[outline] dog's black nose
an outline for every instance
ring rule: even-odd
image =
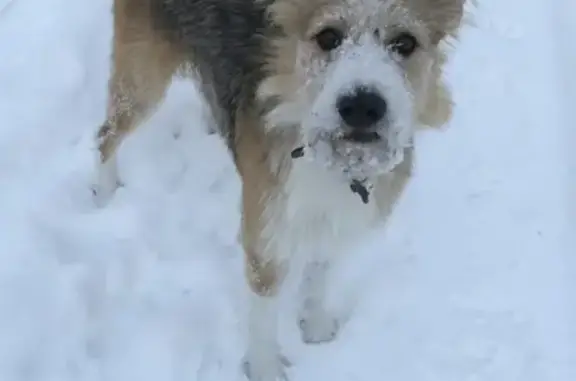
[[[366,129],[372,126],[381,120],[385,116],[387,109],[387,104],[383,97],[376,91],[363,87],[355,89],[352,93],[340,97],[337,101],[336,107],[343,121],[349,126],[356,129]]]

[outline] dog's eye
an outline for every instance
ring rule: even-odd
[[[341,31],[332,27],[328,27],[323,29],[313,37],[320,49],[326,52],[331,51],[339,47],[342,43],[344,37]]]
[[[413,54],[416,49],[417,49],[419,45],[417,39],[412,35],[408,33],[402,33],[390,41],[388,45],[391,50],[397,53],[404,58],[406,58]]]

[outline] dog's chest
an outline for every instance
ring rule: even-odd
[[[278,255],[285,255],[290,256],[300,252],[306,253],[320,251],[324,252],[337,251],[343,249],[368,230],[378,221],[379,211],[375,202],[363,203],[359,195],[352,192],[349,185],[343,180],[321,168],[315,167],[305,162],[295,164],[287,178],[283,191],[283,196],[267,208],[268,222],[265,231],[268,240],[273,246]]]

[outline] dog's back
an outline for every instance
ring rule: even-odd
[[[265,76],[265,62],[268,55],[270,35],[276,33],[267,14],[265,1],[241,0],[115,0],[115,28],[117,34],[133,34],[128,44],[146,43],[141,37],[148,39],[152,37],[161,41],[179,56],[179,67],[185,65],[199,72],[202,89],[219,120],[219,127],[222,134],[230,138],[234,137],[235,114],[239,107],[251,107],[257,86]],[[139,35],[138,30],[147,30]]]

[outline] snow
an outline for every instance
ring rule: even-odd
[[[126,185],[105,209],[94,208],[89,191],[94,155],[92,137],[104,115],[110,37],[110,0],[16,0],[0,2],[0,338],[0,381],[241,380],[239,364],[244,342],[242,329],[244,290],[241,252],[236,242],[239,182],[222,142],[205,132],[202,106],[190,83],[175,83],[164,106],[142,129],[128,139],[120,152],[120,172]],[[448,74],[458,104],[454,117],[446,132],[428,132],[416,142],[420,151],[416,175],[387,229],[376,233],[334,273],[334,308],[355,307],[337,341],[323,346],[306,346],[299,341],[291,295],[286,296],[280,337],[286,353],[293,363],[291,380],[498,381],[568,381],[576,379],[576,336],[574,286],[576,263],[570,253],[569,234],[576,229],[576,204],[568,202],[568,189],[576,184],[576,158],[568,143],[575,140],[571,111],[576,97],[574,38],[576,31],[570,17],[576,10],[571,1],[482,0],[475,14],[477,27],[465,29]]]

